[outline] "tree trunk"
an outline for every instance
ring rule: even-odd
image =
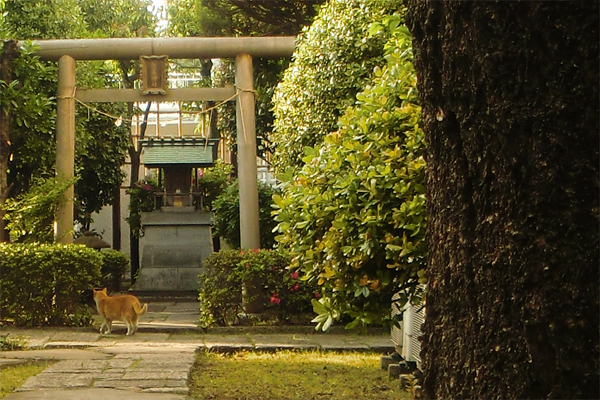
[[[429,249],[427,310],[422,343],[425,394],[428,398],[501,399],[518,398],[598,398],[599,390],[599,142],[599,2],[484,2],[408,0],[408,25],[413,35],[414,53],[427,142],[428,238]]]
[[[112,206],[112,239],[113,249],[119,251],[121,250],[121,237],[122,239],[121,222],[121,184],[119,183],[114,190],[114,198]]]
[[[133,188],[139,179],[140,158],[139,143],[137,149],[134,143],[133,135],[130,135],[131,142],[128,150],[131,164],[129,188]],[[130,255],[131,277],[131,285],[135,283],[139,269],[139,237],[133,234],[133,232],[130,228]],[[133,104],[128,102],[128,117],[131,121],[133,114]]]
[[[139,180],[139,170],[141,162],[141,155],[142,149],[139,140],[144,139],[147,126],[147,121],[151,106],[151,102],[148,102],[144,115],[144,118],[140,128],[137,147],[137,149],[133,143],[133,138],[131,135],[131,146],[128,148],[131,162],[130,189],[131,187],[132,189]],[[140,266],[139,251],[139,237],[133,234],[133,233],[130,229],[130,251],[131,273],[131,280],[132,284],[135,283]],[[127,113],[130,115],[129,119],[131,120],[133,113],[133,104],[127,103],[131,105],[131,110]]]
[[[9,234],[5,227],[4,217],[6,213],[3,207],[11,188],[8,184],[8,164],[10,156],[10,121],[11,119],[10,106],[5,104],[0,110],[0,242],[9,242]],[[17,44],[16,40],[6,40],[3,44],[2,54],[0,62],[0,78],[7,86],[12,80],[12,75],[11,68],[12,60],[18,56]]]

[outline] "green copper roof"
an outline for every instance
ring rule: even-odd
[[[196,139],[172,138],[154,138],[141,141],[140,142],[143,147],[142,160],[145,166],[150,167],[162,167],[170,165],[183,165],[201,167],[212,166],[214,163],[215,152],[218,141],[213,139],[207,141],[203,138]]]

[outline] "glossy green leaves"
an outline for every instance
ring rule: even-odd
[[[425,239],[425,185],[424,135],[420,127],[420,108],[417,102],[416,77],[412,64],[411,37],[397,14],[372,29],[387,29],[393,37],[387,45],[386,64],[375,69],[371,84],[356,96],[357,105],[349,108],[338,121],[339,129],[326,135],[322,147],[305,148],[303,160],[305,165],[298,173],[281,175],[285,187],[283,195],[275,197],[278,243],[292,253],[292,268],[302,268],[309,279],[317,280],[329,296],[313,306],[319,315],[315,320],[321,328],[326,328],[343,314],[353,316],[352,326],[380,321],[389,315],[392,294],[402,289],[414,293],[425,265],[426,250]]]

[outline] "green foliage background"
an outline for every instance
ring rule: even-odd
[[[214,220],[213,221],[214,234],[223,238],[227,241],[229,245],[235,248],[240,248],[240,220],[239,197],[239,187],[236,179],[213,203]],[[271,214],[273,202],[273,195],[279,191],[266,183],[258,182],[259,215],[260,245],[262,249],[270,249],[274,247],[275,243],[275,235],[273,231],[276,225],[274,218]]]
[[[325,135],[336,130],[338,118],[344,113],[346,108],[354,103],[356,94],[365,87],[375,66],[383,64],[384,45],[387,40],[385,32],[379,35],[369,35],[370,24],[399,9],[400,2],[396,0],[332,0],[324,5],[311,26],[303,31],[299,39],[292,63],[286,71],[274,94],[274,131],[269,138],[275,149],[273,164],[277,171],[282,172],[289,168],[297,169],[301,167],[304,147],[321,144]]]
[[[412,64],[411,37],[399,14],[384,18],[370,28],[371,35],[379,36],[382,29],[392,36],[386,46],[385,65],[375,68],[371,84],[356,96],[357,105],[349,108],[339,120],[339,130],[326,135],[322,147],[305,147],[304,167],[294,175],[289,172],[281,177],[285,188],[282,196],[275,196],[278,244],[289,251],[292,258],[291,268],[300,268],[308,279],[316,280],[324,287],[325,295],[314,308],[322,316],[318,321],[320,327],[326,327],[346,314],[353,318],[350,327],[375,323],[389,318],[391,298],[394,293],[403,291],[401,302],[419,300],[419,279],[423,276],[426,255],[425,232],[426,219],[424,178],[425,174],[424,135],[420,127],[420,109],[415,88],[416,77]]]
[[[134,237],[139,238],[143,235],[143,229],[141,223],[142,212],[150,212],[154,210],[155,206],[155,192],[159,190],[158,184],[152,180],[143,180],[135,183],[126,193],[130,196],[129,209],[129,215],[126,219],[130,226],[131,233]]]
[[[266,1],[212,0],[181,0],[168,3],[168,32],[173,36],[231,36],[274,36],[297,35],[303,27],[308,25],[316,15],[319,5],[326,0],[272,0]],[[289,62],[289,57],[278,59],[261,59],[256,57],[253,61],[256,116],[257,150],[258,156],[268,160],[268,154],[272,151],[269,139],[272,131],[273,122],[272,99],[275,88]],[[237,151],[235,144],[237,134],[235,118],[235,103],[229,102],[218,107],[218,129],[221,136],[228,138],[233,152]],[[234,84],[234,73],[233,60],[222,60],[212,68],[212,74],[204,84],[211,84],[216,87]]]
[[[42,62],[31,54],[33,49],[27,43],[21,54],[13,63],[12,82],[0,82],[2,108],[11,110],[10,143],[11,160],[8,166],[8,184],[13,186],[9,195],[13,198],[29,190],[33,181],[42,178],[48,178],[54,176],[55,154],[56,87],[57,79],[56,63]],[[0,39],[15,39],[19,40],[140,36],[154,30],[154,16],[145,8],[150,2],[135,0],[54,0],[42,2],[34,2],[26,0],[0,1]],[[100,114],[80,105],[77,109],[76,144],[76,174],[82,177],[76,185],[76,218],[86,229],[89,225],[91,214],[112,203],[116,189],[123,180],[122,167],[127,149],[129,131],[126,123],[119,127],[114,124],[115,118]],[[77,86],[82,87],[109,87],[118,84],[118,64],[111,61],[78,62],[77,73]],[[94,104],[94,108],[113,116],[123,115],[126,107],[122,104]]]
[[[99,287],[107,287],[109,292],[115,292],[120,291],[120,283],[122,276],[130,271],[130,263],[129,256],[119,251],[107,249],[100,252],[103,260],[101,270],[101,279]]]
[[[4,207],[7,212],[4,218],[7,221],[6,228],[9,232],[11,241],[21,243],[52,243],[54,239],[53,223],[56,211],[61,204],[65,201],[64,191],[75,182],[59,178],[50,178],[43,180],[36,180],[29,191],[20,195],[15,199],[7,199]]]
[[[203,176],[198,178],[198,188],[194,189],[203,194],[203,205],[207,210],[212,210],[212,204],[231,184],[231,178],[232,166],[223,162],[222,160],[217,160],[214,166],[202,170]]]

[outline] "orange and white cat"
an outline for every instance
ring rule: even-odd
[[[105,329],[107,334],[111,334],[112,322],[115,320],[120,320],[125,322],[127,327],[127,331],[126,335],[131,336],[136,332],[138,323],[138,318],[147,313],[147,302],[142,306],[137,297],[128,294],[112,296],[107,296],[107,288],[100,290],[93,289],[93,297],[97,307],[99,314],[103,317],[104,321],[100,329],[100,333],[104,333]]]

